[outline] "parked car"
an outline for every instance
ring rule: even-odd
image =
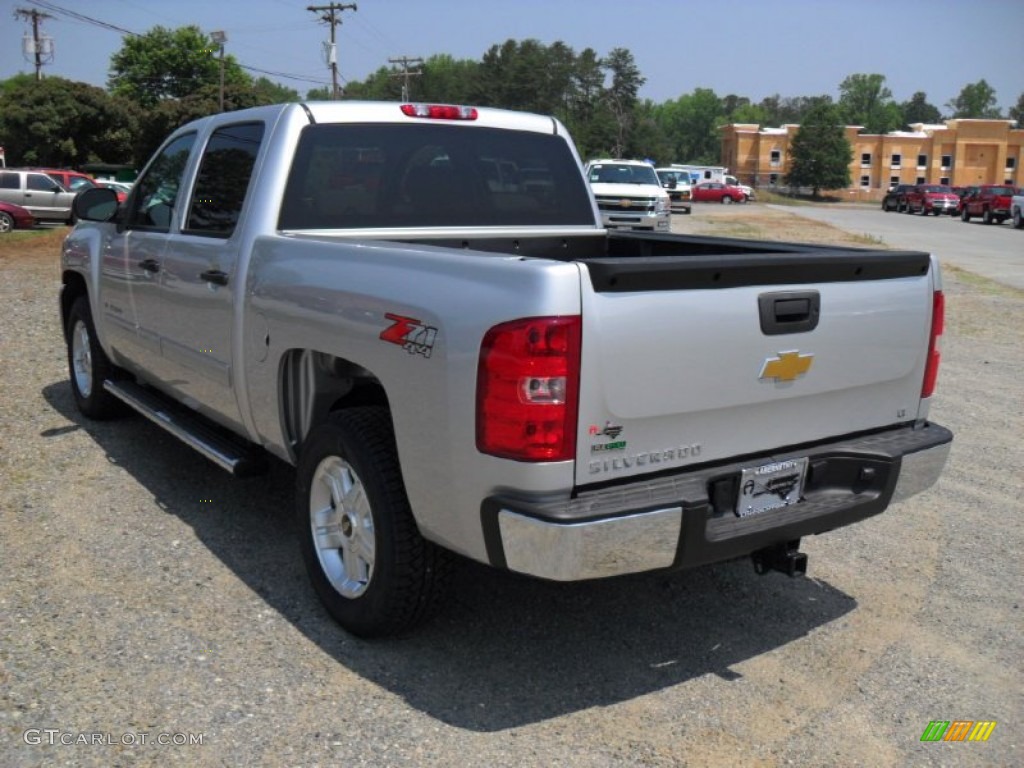
[[[909,184],[897,184],[889,189],[883,198],[881,207],[883,211],[890,212],[894,211],[901,212],[906,209],[906,201],[905,197],[907,192],[913,189],[915,185]]]
[[[739,188],[731,185],[715,182],[703,182],[693,187],[692,198],[694,202],[717,202],[725,204],[730,204],[736,202],[743,202],[747,201],[747,195]]]
[[[603,225],[610,229],[625,229],[670,231],[670,196],[662,187],[654,168],[646,162],[631,160],[593,160],[586,165],[586,175],[601,213]]]
[[[29,229],[35,226],[35,219],[31,212],[19,205],[6,202],[0,202],[0,234],[7,233],[17,228],[24,229]]]
[[[655,168],[656,173],[662,185],[666,190],[670,199],[671,211],[687,214],[691,213],[692,189],[689,173],[673,168]]]
[[[76,193],[88,188],[93,188],[99,185],[92,177],[76,171],[64,169],[34,168],[30,170],[38,170],[46,174],[57,181],[63,186],[65,190]]]
[[[42,171],[7,169],[1,169],[0,174],[0,200],[26,208],[36,219],[72,223],[71,205],[76,193],[67,191],[60,183]]]
[[[1019,229],[1024,229],[1024,189],[1020,189],[1018,194],[1013,197],[1011,201],[1011,216],[1014,228]]]
[[[126,183],[114,181],[103,180],[99,180],[96,185],[116,191],[118,203],[124,203],[131,190],[131,185]]]
[[[934,184],[922,184],[915,186],[905,194],[906,208],[907,213],[920,213],[924,215],[932,214],[937,216],[944,213],[956,216],[960,211],[960,198],[948,185]]]
[[[1011,217],[1011,200],[1013,196],[1019,193],[1017,189],[1008,185],[997,185],[989,184],[972,187],[961,201],[961,220],[968,223],[972,217],[980,216],[985,224],[1001,223]]]

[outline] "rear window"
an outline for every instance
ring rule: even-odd
[[[413,125],[374,124],[368,125],[313,124],[303,130],[289,176],[278,227],[290,230],[407,227],[450,227],[594,224],[590,199],[575,160],[563,138],[552,135],[498,129],[417,123]]]

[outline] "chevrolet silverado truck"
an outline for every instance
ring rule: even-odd
[[[609,229],[669,231],[671,221],[671,201],[669,193],[664,189],[653,167],[646,162],[631,160],[593,160],[586,165],[586,176],[591,186],[604,226]]]
[[[88,418],[109,418],[130,406],[235,475],[259,471],[274,457],[295,466],[298,541],[313,587],[331,615],[349,632],[368,637],[408,630],[444,595],[455,553],[499,568],[550,580],[569,581],[692,567],[751,555],[757,571],[805,572],[800,538],[861,521],[936,482],[953,436],[928,418],[939,365],[944,306],[938,262],[928,254],[607,230],[566,128],[549,117],[467,106],[329,102],[262,107],[203,118],[177,129],[150,160],[123,205],[110,189],[86,189],[74,203],[80,222],[62,244],[60,308],[74,402]],[[517,170],[504,183],[492,184],[495,165]]]
[[[937,216],[944,213],[953,216],[959,214],[960,204],[960,197],[955,194],[950,186],[937,184],[922,184],[911,187],[905,194],[905,204],[906,212],[910,214],[919,213],[923,215],[931,214]]]
[[[961,218],[963,222],[969,222],[972,217],[980,216],[985,224],[1000,224],[1011,216],[1011,198],[1019,192],[1013,186],[1005,185],[980,185],[975,187],[971,187],[961,200]]]

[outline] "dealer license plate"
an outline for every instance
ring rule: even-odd
[[[784,460],[742,470],[738,498],[735,511],[738,516],[743,517],[755,515],[794,504],[800,501],[805,480],[808,461],[807,457],[798,459]]]

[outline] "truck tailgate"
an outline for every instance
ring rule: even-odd
[[[581,485],[748,455],[767,455],[776,449],[912,421],[917,417],[928,346],[934,285],[928,254],[831,253],[760,254],[749,258],[695,257],[600,259],[585,265],[591,279],[582,285],[583,337],[576,480]]]

